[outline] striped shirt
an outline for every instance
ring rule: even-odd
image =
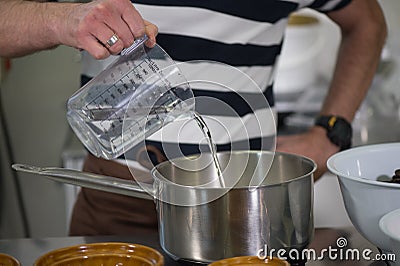
[[[347,5],[351,0],[260,0],[239,1],[217,0],[134,0],[135,7],[145,19],[159,26],[157,42],[177,63],[190,84],[196,98],[196,110],[203,115],[219,151],[235,149],[274,149],[275,123],[276,111],[274,107],[273,88],[276,67],[283,41],[289,14],[303,8],[311,8],[321,12],[337,10]],[[196,121],[184,120],[169,124],[160,131],[148,138],[148,143],[164,150],[168,158],[200,152],[206,144],[204,137],[196,125]],[[111,58],[101,61],[96,61],[84,53],[83,74],[92,78],[115,58]]]

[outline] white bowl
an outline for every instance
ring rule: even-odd
[[[377,177],[381,175],[393,176],[395,170],[400,168],[400,143],[387,143],[381,144],[361,146],[337,153],[328,159],[327,166],[330,171],[338,177],[343,199],[348,216],[355,227],[365,238],[385,252],[390,251],[391,244],[389,240],[382,232],[379,227],[379,221],[382,216],[396,209],[400,208],[400,184],[396,184],[376,181]]]
[[[396,209],[396,210],[390,212],[386,214],[380,219],[379,223],[379,227],[389,240],[391,245],[391,252],[396,255],[396,266],[400,266],[400,213],[400,209]]]

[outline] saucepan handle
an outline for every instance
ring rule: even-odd
[[[108,176],[84,172],[77,170],[53,167],[40,167],[23,164],[13,164],[12,168],[17,171],[35,174],[45,176],[52,180],[65,183],[109,192],[145,199],[154,199],[154,190],[153,185],[150,184],[140,183],[140,185],[133,180],[126,180]]]

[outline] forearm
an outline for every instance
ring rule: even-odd
[[[146,43],[149,47],[154,46],[158,28],[153,24],[144,20],[129,0],[96,0],[85,3],[45,3],[21,0],[0,0],[0,56],[7,57],[23,56],[40,50],[49,49],[61,44],[88,51],[95,59],[103,59],[112,54],[118,54],[122,49],[130,46],[135,39],[146,33],[150,40]],[[111,46],[107,46],[107,41],[114,35],[118,36],[116,43]]]
[[[59,27],[59,23],[66,14],[66,6],[73,4],[64,3],[41,3],[29,1],[17,0],[0,0],[0,56],[7,57],[12,57],[21,56],[41,50],[53,48],[60,44],[58,35],[60,32]],[[59,9],[63,5],[63,10]]]
[[[379,8],[370,8],[371,12],[378,12],[372,19],[366,18],[360,23],[347,25],[343,25],[342,30],[342,42],[339,51],[337,63],[331,85],[321,111],[322,114],[332,114],[341,116],[345,118],[349,121],[352,121],[370,86],[380,59],[381,50],[384,44],[386,36],[386,27],[384,19]],[[369,0],[360,0],[364,2]]]

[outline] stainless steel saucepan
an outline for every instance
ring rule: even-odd
[[[284,153],[261,151],[234,151],[217,154],[223,169],[223,177],[228,187],[220,187],[210,153],[162,162],[151,171],[155,182],[151,185],[133,182],[112,177],[98,175],[60,168],[43,168],[17,164],[12,166],[16,170],[43,175],[57,181],[137,197],[155,199],[158,215],[160,240],[162,248],[173,258],[201,262],[209,262],[229,257],[245,255],[257,255],[261,249],[284,249],[288,252],[293,249],[301,251],[311,242],[314,233],[313,214],[313,174],[317,165],[311,160],[300,156]]]

